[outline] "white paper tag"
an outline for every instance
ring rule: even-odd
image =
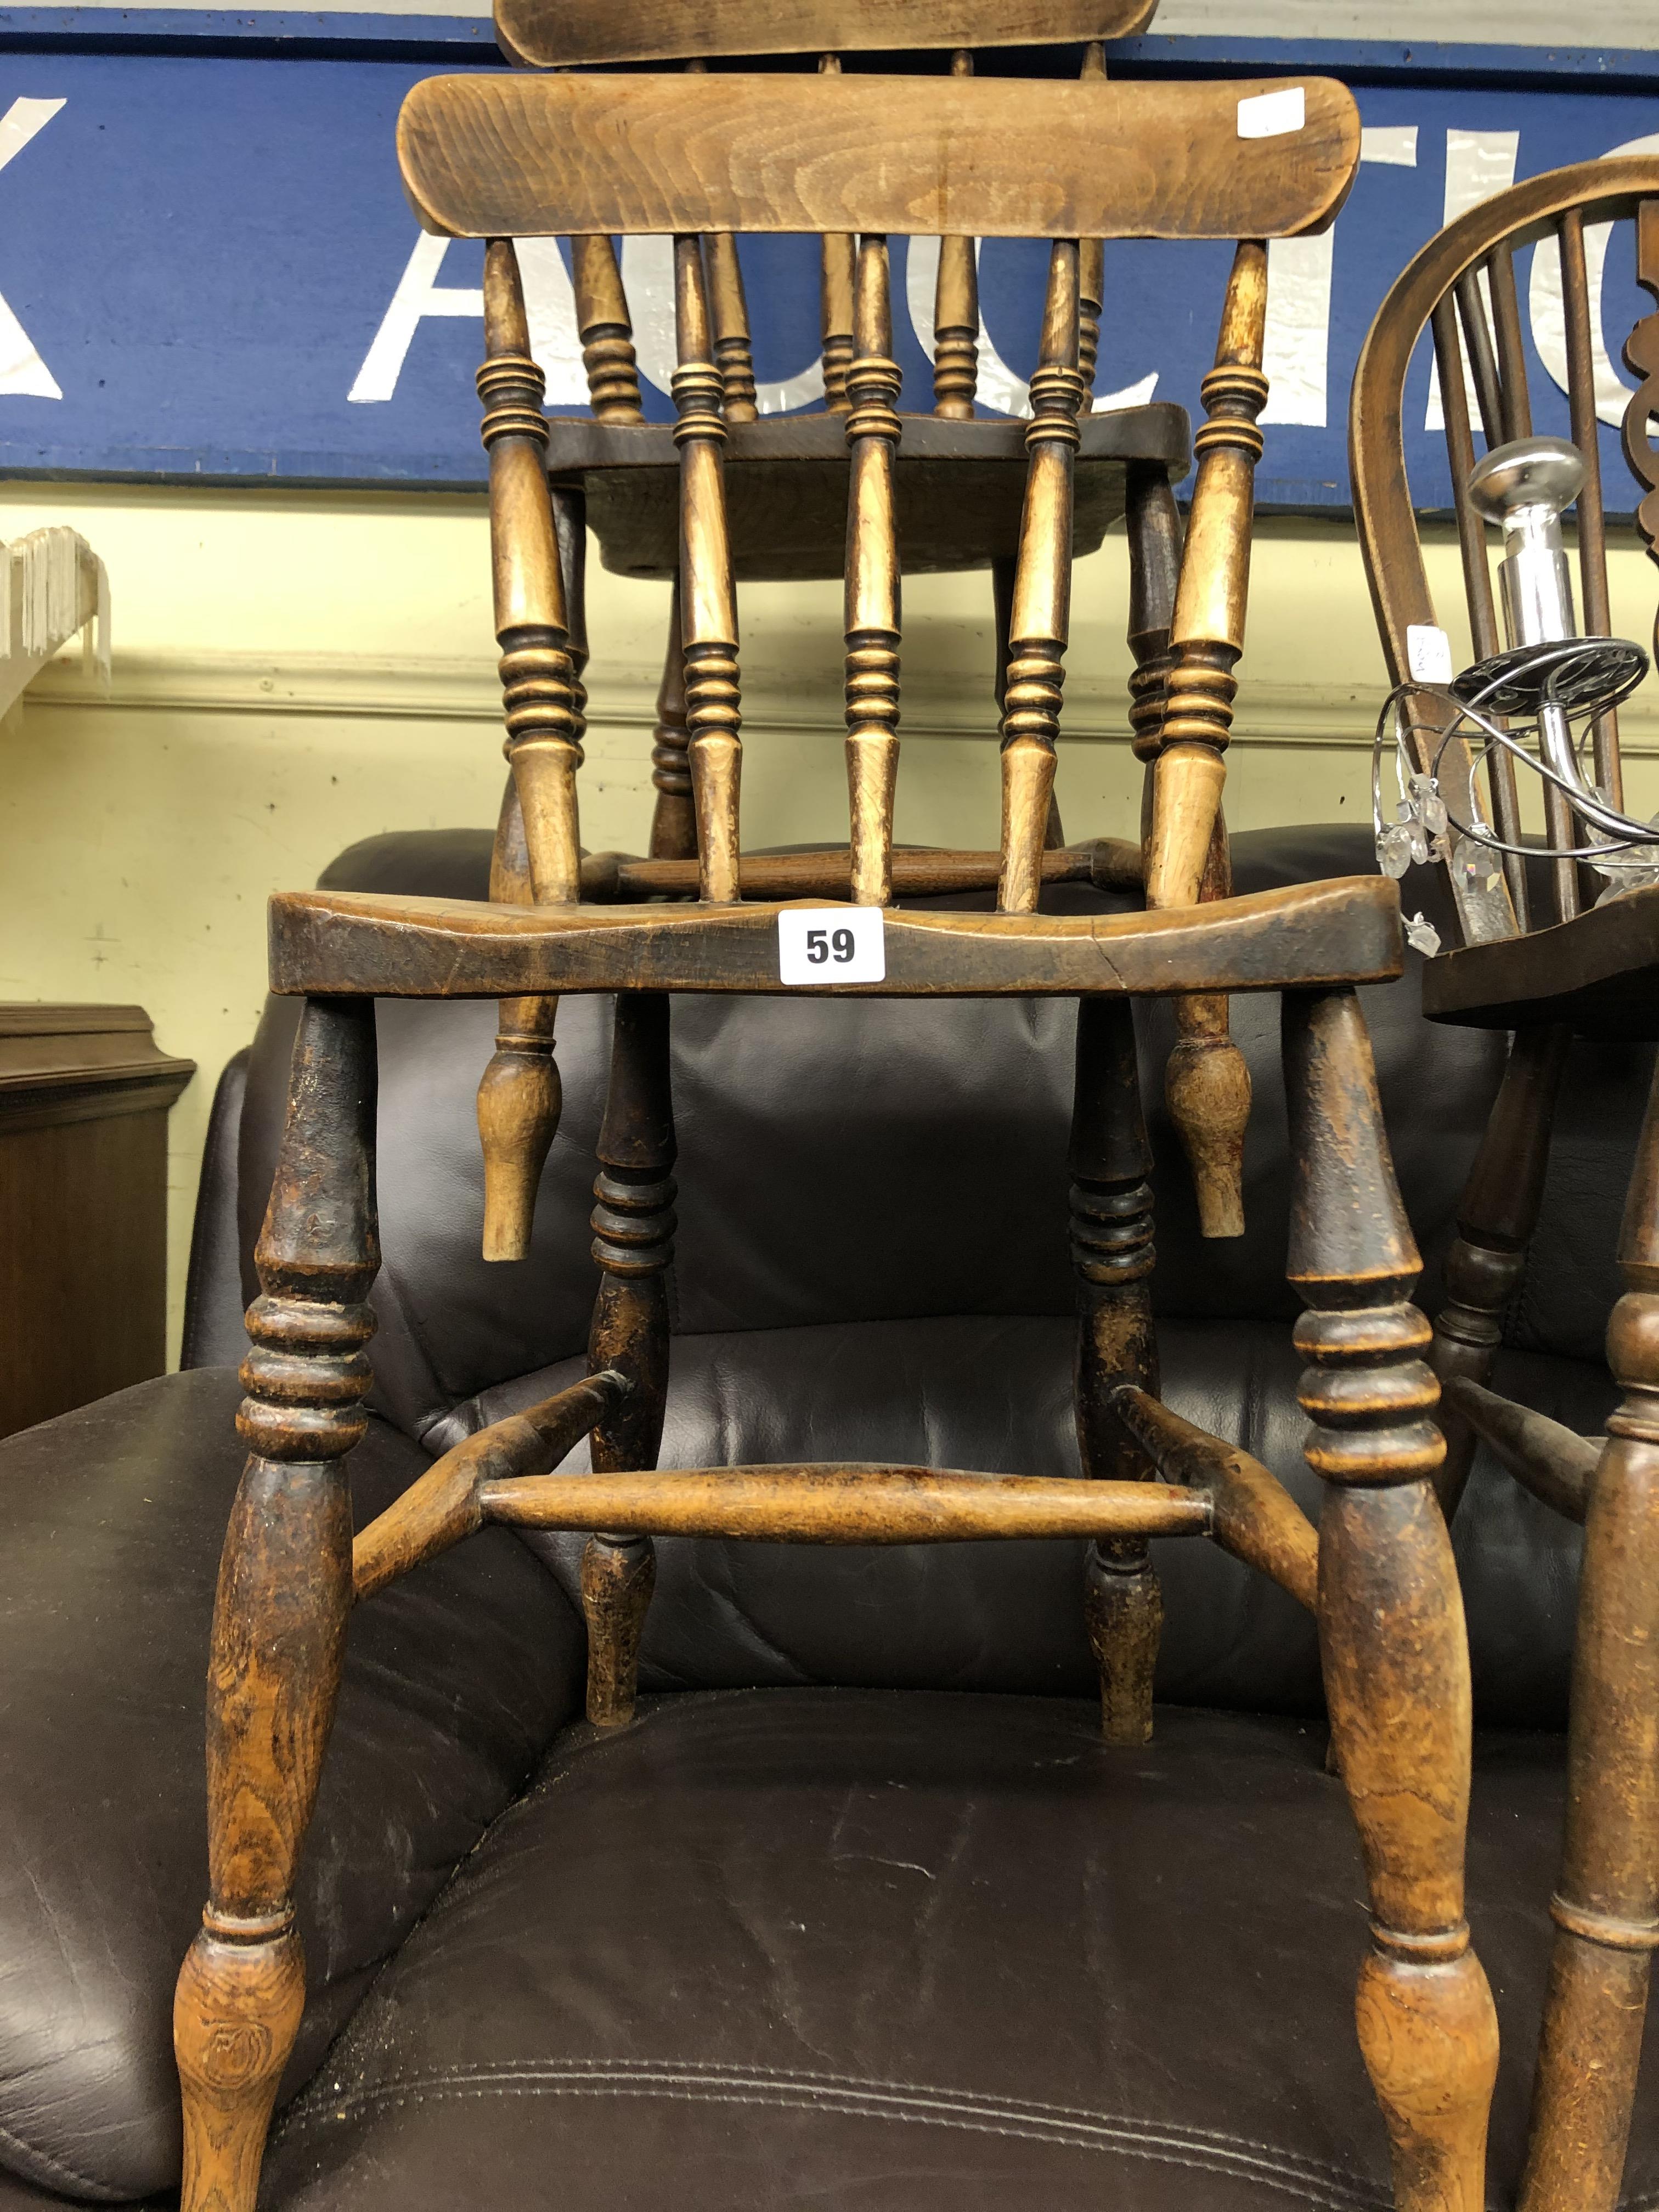
[[[1454,675],[1449,635],[1438,626],[1408,624],[1407,635],[1408,672],[1413,681],[1433,684],[1449,684]]]
[[[779,975],[784,986],[812,986],[828,983],[866,983],[883,981],[885,976],[884,911],[878,907],[787,908],[778,915]]]
[[[1248,97],[1237,102],[1237,131],[1240,139],[1263,139],[1302,131],[1305,122],[1305,99],[1304,88],[1300,85]]]

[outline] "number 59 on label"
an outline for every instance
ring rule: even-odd
[[[786,986],[821,986],[826,984],[878,982],[885,978],[884,914],[882,908],[843,907],[787,908],[778,915],[779,979]]]

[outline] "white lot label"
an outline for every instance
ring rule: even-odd
[[[1447,633],[1437,626],[1412,624],[1407,627],[1408,674],[1413,680],[1427,684],[1448,684],[1453,679],[1453,670],[1449,641]]]
[[[884,913],[880,908],[791,908],[778,915],[779,970],[781,982],[787,986],[878,982],[885,978]]]
[[[1247,97],[1237,102],[1237,131],[1240,139],[1261,139],[1302,131],[1305,122],[1305,100],[1304,88],[1299,85],[1282,90]]]

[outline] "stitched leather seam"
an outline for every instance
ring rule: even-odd
[[[1368,2192],[1361,2177],[1224,2131],[1139,2123],[1029,2100],[994,2099],[975,2092],[932,2092],[837,2076],[693,2064],[669,2067],[627,2062],[579,2063],[559,2068],[490,2069],[397,2081],[375,2088],[320,2097],[313,2113],[296,2114],[284,2136],[344,2117],[348,2111],[488,2095],[630,2095],[684,2101],[827,2107],[843,2116],[895,2120],[1120,2153],[1173,2165],[1249,2176],[1329,2212],[1380,2212],[1384,2201]],[[1310,2197],[1310,2186],[1330,2193]]]
[[[122,2201],[125,2193],[81,2172],[52,2155],[36,2148],[1,2124],[0,2140],[12,2148],[33,2166],[63,2179],[94,2195],[96,2201],[108,2203]],[[30,2180],[34,2177],[26,2173],[21,2178]]]

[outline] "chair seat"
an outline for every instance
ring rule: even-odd
[[[1659,885],[1627,893],[1562,923],[1510,939],[1452,951],[1425,963],[1422,1005],[1428,1018],[1463,1026],[1504,1029],[1566,1022],[1581,1036],[1600,1041],[1650,1041],[1659,1038]]]
[[[1293,2203],[1334,2212],[1381,2212],[1389,2203],[1387,2142],[1353,2037],[1352,1984],[1366,1940],[1360,1855],[1340,1784],[1323,1771],[1323,1729],[1294,1720],[1160,1708],[1154,1743],[1140,1752],[1104,1748],[1091,1704],[1007,1696],[805,1689],[672,1695],[648,1705],[635,1729],[606,1738],[580,1726],[555,1745],[535,1790],[499,1822],[389,1968],[271,2146],[262,2201],[274,2212],[447,2212],[458,2203],[542,2203],[555,2176],[562,2212],[647,2212],[669,2173],[681,2212],[768,2212],[785,2203],[871,2211],[1239,2212]],[[1560,1812],[1559,1738],[1487,1737],[1478,1753],[1470,1847],[1471,1921],[1499,2003],[1504,2038],[1489,2202],[1513,2202],[1545,1966]],[[1656,2172],[1657,2099],[1649,2068],[1631,2158],[1629,2203]]]
[[[1123,914],[1014,916],[892,908],[884,915],[885,981],[859,985],[787,987],[779,981],[777,903],[605,905],[526,908],[483,902],[328,891],[276,894],[270,903],[271,987],[276,993],[451,998],[638,989],[764,994],[797,987],[820,995],[959,995],[1249,991],[1389,980],[1402,972],[1397,886],[1382,877],[1356,877],[1271,890],[1192,908]]]
[[[845,416],[824,413],[729,424],[724,449],[730,543],[737,580],[842,578],[844,565],[849,468]],[[1016,552],[1026,476],[1025,422],[1016,420],[946,421],[927,415],[905,415],[896,471],[899,560],[904,574],[978,569]],[[679,561],[678,466],[672,426],[552,418],[548,467],[559,480],[581,479],[605,568],[639,578],[672,576]],[[1085,416],[1074,476],[1073,552],[1093,552],[1125,510],[1125,465],[1135,459],[1161,463],[1179,480],[1189,465],[1190,428],[1184,408],[1158,403]]]

